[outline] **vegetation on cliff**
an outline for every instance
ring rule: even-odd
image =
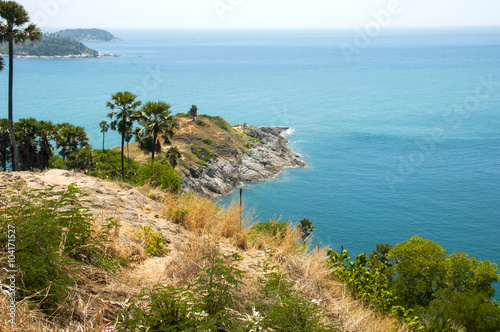
[[[81,42],[109,41],[120,41],[120,39],[115,36],[108,31],[100,29],[83,29],[65,29],[56,32],[53,34],[61,37],[73,39],[77,40]]]
[[[25,43],[16,45],[14,56],[50,57],[63,57],[68,56],[91,57],[96,57],[99,55],[98,51],[91,49],[80,42],[73,39],[62,37],[52,34],[44,34],[40,40],[34,42],[28,41]],[[8,54],[8,47],[5,43],[0,46],[0,54]]]

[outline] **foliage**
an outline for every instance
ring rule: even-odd
[[[57,124],[57,134],[55,137],[56,148],[60,149],[59,154],[66,160],[68,156],[76,152],[80,149],[88,147],[89,143],[89,139],[83,127],[77,126],[67,123]]]
[[[175,169],[167,163],[163,164],[159,162],[150,160],[144,164],[140,167],[134,180],[138,185],[148,184],[154,187],[157,187],[163,190],[168,190],[174,192],[179,192],[182,181],[181,177]]]
[[[49,161],[50,167],[54,169],[61,169],[66,170],[67,168],[67,162],[61,157],[57,155],[52,155]]]
[[[55,34],[44,34],[39,41],[34,42],[28,41],[24,44],[16,46],[15,53],[13,54],[20,56],[59,56],[84,55],[94,57],[98,57],[98,51],[91,49],[80,42],[72,39],[59,36]],[[0,45],[0,53],[6,53],[8,45]]]
[[[271,266],[267,261],[263,267],[264,276],[260,280],[260,295],[256,302],[256,308],[263,316],[257,327],[263,330],[296,331],[334,331],[334,329],[319,322],[326,312],[312,301],[308,300],[300,291],[294,290],[295,283],[288,279],[287,274],[281,272],[278,265]]]
[[[213,143],[213,141],[211,139],[207,138],[206,138],[202,140],[203,143],[207,145],[212,145]]]
[[[196,105],[192,105],[191,110],[190,108],[189,114],[193,120],[196,120],[197,114],[198,116],[197,110],[198,112],[198,109]]]
[[[206,126],[206,123],[202,120],[201,119],[197,119],[196,122],[197,125],[200,126]]]
[[[151,153],[153,161],[156,153],[162,152],[162,144],[170,145],[175,132],[175,130],[180,127],[171,114],[170,109],[171,105],[164,102],[147,102],[141,110],[135,113],[134,117],[144,127],[136,130],[136,138],[139,148],[146,153]]]
[[[327,253],[329,260],[335,270],[335,274],[340,281],[348,284],[353,292],[358,298],[362,299],[378,308],[380,310],[386,312],[391,312],[392,308],[397,304],[397,299],[390,289],[389,281],[386,276],[386,266],[382,264],[374,267],[371,262],[367,260],[367,256],[364,253],[357,256],[355,261],[352,261],[347,250],[343,250],[340,254],[330,249]]]
[[[166,153],[165,158],[172,167],[175,168],[178,164],[178,160],[181,158],[181,154],[177,147],[171,147]]]
[[[97,163],[95,159],[94,153],[91,149],[83,148],[85,149],[80,149],[75,152],[69,155],[66,164],[67,168],[85,171],[85,173],[92,171],[95,171],[97,167]]]
[[[274,238],[282,238],[286,235],[287,230],[290,226],[289,222],[281,222],[273,220],[268,220],[270,221],[257,223],[252,226],[249,233],[249,237],[254,237],[260,233],[264,233]]]
[[[205,163],[207,163],[211,160],[214,155],[214,154],[211,150],[204,147],[199,147],[194,144],[191,146],[191,150],[194,155],[201,161]]]
[[[384,312],[391,312],[413,329],[418,329],[430,322],[434,325],[450,326],[445,331],[460,331],[461,327],[471,330],[486,330],[491,331],[500,329],[500,305],[492,299],[495,292],[492,283],[499,281],[500,277],[497,271],[497,266],[487,261],[480,261],[464,253],[454,253],[450,255],[438,244],[416,235],[406,241],[393,246],[386,244],[377,244],[377,250],[371,253],[369,262],[364,254],[358,255],[353,263],[345,250],[340,254],[330,250],[328,254],[339,280],[347,283],[357,297],[365,300]]]
[[[79,150],[88,146],[88,137],[83,127],[75,126],[68,123],[54,124],[49,121],[39,121],[33,118],[21,119],[13,124],[19,153],[19,164],[21,170],[28,170],[52,168],[66,168],[65,162],[55,166],[50,162],[58,159],[54,157],[54,146],[60,150],[60,154],[65,160],[72,154],[78,153]],[[2,167],[6,170],[8,161],[11,161],[12,149],[11,141],[8,135],[8,123],[6,119],[0,119],[0,147]]]
[[[68,38],[75,39],[81,41],[113,41],[119,39],[113,35],[109,32],[105,30],[99,29],[79,29],[67,29],[56,32],[52,35]]]
[[[138,96],[127,91],[123,92],[119,92],[112,95],[111,101],[107,102],[107,107],[111,109],[111,112],[107,116],[113,120],[110,124],[110,129],[118,131],[122,138],[121,143],[121,179],[123,182],[125,178],[124,155],[124,151],[125,137],[129,131],[130,132],[133,125],[135,110],[141,105],[141,101],[136,101],[137,97]]]
[[[90,175],[95,176],[101,178],[116,180],[120,179],[121,173],[120,162],[121,164],[121,153],[111,150],[95,150],[94,155],[97,162],[97,166],[95,171],[91,172]],[[133,179],[136,173],[140,166],[135,160],[129,158],[125,158],[125,174],[127,179]]]
[[[9,69],[8,92],[8,124],[11,142],[12,154],[12,168],[15,172],[20,170],[19,155],[18,147],[16,141],[14,126],[13,107],[13,91],[14,45],[18,46],[28,41],[40,41],[41,33],[38,27],[34,24],[30,23],[29,15],[22,5],[14,1],[0,1],[0,43],[6,42],[9,58]]]
[[[99,127],[101,128],[101,133],[103,133],[103,145],[102,150],[106,149],[105,148],[105,134],[108,132],[109,128],[109,124],[104,120],[99,123]]]
[[[18,271],[17,277],[19,289],[18,298],[29,297],[33,300],[41,303],[41,308],[53,310],[68,296],[70,286],[75,282],[77,275],[72,271],[80,261],[102,266],[115,264],[109,263],[112,259],[100,250],[109,233],[104,232],[100,238],[94,234],[90,211],[81,205],[86,194],[71,183],[67,190],[54,191],[54,187],[37,190],[28,190],[17,183],[11,191],[6,191],[0,198],[0,252],[2,260],[6,260],[7,256],[13,253],[8,246],[7,234],[15,230],[15,265]]]
[[[312,222],[308,219],[303,219],[299,221],[299,229],[301,233],[301,237],[304,243],[311,234],[315,232],[315,227]]]
[[[393,289],[406,307],[415,309],[421,316],[442,317],[446,320],[450,319],[454,322],[463,326],[469,330],[494,330],[500,328],[500,308],[498,302],[491,300],[496,291],[491,284],[500,280],[496,265],[486,261],[480,261],[464,253],[455,253],[448,255],[442,247],[431,241],[416,235],[390,249],[388,257],[396,262],[395,268],[398,276],[393,281]]]
[[[247,306],[243,302],[240,293],[244,271],[237,268],[236,264],[240,256],[227,257],[222,254],[204,257],[205,265],[194,283],[183,289],[170,286],[156,285],[151,292],[144,289],[139,297],[131,306],[120,313],[121,318],[117,325],[120,331],[276,331],[334,331],[336,330],[319,322],[325,312],[317,304],[309,300],[300,292],[293,289],[294,283],[275,266],[271,267],[267,262],[263,268],[263,277],[258,281],[259,292],[257,297],[248,299]],[[254,306],[251,315],[243,312],[248,305]]]
[[[163,256],[168,253],[168,249],[166,247],[166,241],[162,234],[153,232],[152,227],[148,225],[149,226],[140,226],[140,232],[139,237],[144,240],[144,246],[146,253],[150,256]]]

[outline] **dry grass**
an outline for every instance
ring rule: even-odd
[[[200,197],[190,194],[164,194],[163,200],[164,208],[159,212],[173,222],[181,225],[188,230],[200,236],[208,236],[217,239],[223,238],[228,240],[234,245],[242,249],[246,249],[248,245],[247,240],[247,231],[245,226],[249,224],[251,217],[247,217],[240,223],[240,206],[234,203],[226,209],[222,209],[208,198]]]

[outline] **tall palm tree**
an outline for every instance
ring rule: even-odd
[[[102,149],[104,152],[105,148],[105,133],[107,133],[109,128],[109,126],[107,122],[103,120],[104,121],[101,121],[99,125],[103,134],[103,147]]]
[[[171,114],[170,109],[171,105],[164,102],[147,102],[141,110],[136,113],[136,117],[143,128],[138,131],[136,137],[139,143],[139,149],[152,153],[152,160],[154,160],[155,154],[162,151],[162,142],[167,145],[171,143],[170,139],[174,137],[174,130],[179,127],[177,123]]]
[[[113,95],[112,96],[112,101],[107,102],[107,106],[113,111],[108,114],[109,119],[115,119],[111,122],[110,126],[112,130],[116,130],[122,135],[121,146],[121,155],[122,181],[124,181],[124,154],[125,136],[127,132],[131,130],[134,120],[134,114],[137,108],[142,105],[140,101],[136,101],[138,95],[136,95],[127,91],[125,92],[119,92]]]
[[[13,116],[13,65],[14,43],[25,43],[27,40],[34,41],[40,40],[42,34],[36,25],[29,23],[29,16],[23,6],[14,1],[0,1],[0,16],[2,20],[0,24],[0,42],[7,42],[9,46],[9,74],[8,97],[8,116],[10,136],[14,154],[13,167],[13,171],[19,171],[19,155],[14,133]]]

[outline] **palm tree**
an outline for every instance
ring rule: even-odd
[[[136,115],[136,117],[143,128],[137,132],[136,137],[139,143],[139,148],[147,153],[148,152],[152,153],[152,159],[153,161],[156,153],[162,151],[162,142],[167,145],[171,143],[170,139],[174,137],[174,130],[179,127],[171,114],[170,109],[171,105],[164,102],[147,102],[144,106]]]
[[[13,1],[0,1],[0,16],[2,20],[0,24],[0,42],[7,42],[9,46],[9,74],[8,97],[8,116],[10,136],[14,154],[13,169],[15,171],[19,171],[19,154],[15,139],[13,119],[13,65],[14,43],[25,43],[27,40],[34,41],[40,40],[41,36],[41,32],[36,25],[29,23],[29,16],[23,6]]]
[[[4,61],[3,57],[0,57],[0,70],[1,72],[4,68]]]
[[[57,134],[57,127],[50,121],[38,121],[38,132],[40,159],[40,169],[43,170],[50,167],[49,160],[53,154],[53,147],[50,141],[54,140]]]
[[[0,164],[1,164],[4,171],[7,171],[7,162],[9,159],[8,155],[11,151],[11,142],[9,132],[8,120],[6,119],[0,119]]]
[[[103,134],[103,146],[102,150],[104,151],[105,147],[105,133],[107,133],[109,128],[109,126],[107,122],[103,120],[104,121],[101,121],[99,125]]]
[[[108,102],[107,105],[112,111],[108,115],[110,119],[116,118],[111,122],[110,126],[112,130],[116,130],[122,135],[121,148],[121,157],[122,177],[122,181],[124,181],[124,154],[125,136],[127,132],[131,130],[133,124],[134,118],[133,116],[137,108],[141,105],[141,101],[136,101],[137,95],[131,93],[127,91],[125,92],[119,92],[113,95],[112,96],[112,101]]]
[[[79,126],[75,126],[68,123],[62,123],[57,126],[58,131],[55,139],[57,148],[61,149],[59,153],[65,161],[71,154],[78,152],[79,149],[85,148],[89,146],[89,139],[85,131],[85,128]]]

